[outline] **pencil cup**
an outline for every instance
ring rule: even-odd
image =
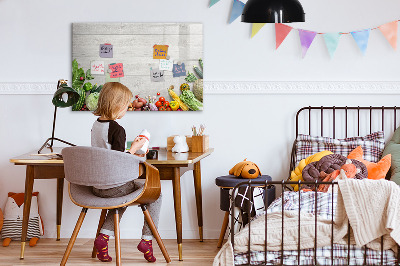
[[[201,136],[192,136],[192,152],[204,152],[208,150],[209,148],[209,135],[203,135]]]

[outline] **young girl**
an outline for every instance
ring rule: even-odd
[[[131,91],[127,87],[120,83],[116,82],[109,82],[104,85],[99,97],[98,106],[94,114],[100,117],[94,122],[91,133],[91,143],[93,147],[98,147],[125,152],[125,146],[126,136],[124,128],[118,124],[115,120],[124,117],[133,96]],[[94,243],[97,250],[97,256],[99,260],[108,262],[113,260],[108,254],[108,241],[110,236],[114,236],[114,225],[113,216],[116,210],[109,210],[99,235],[96,239]],[[145,184],[138,182],[134,182],[137,177],[133,176],[130,182],[115,187],[93,187],[93,193],[97,196],[105,198],[120,197],[131,193],[136,190],[140,189]],[[152,242],[152,234],[149,226],[145,220],[142,232],[142,239],[137,247],[139,251],[144,252],[144,258],[150,262],[155,262],[156,258],[153,255]],[[161,194],[157,201],[147,205],[149,211],[156,226],[158,226],[159,216],[162,198]],[[135,152],[140,149],[147,140],[143,138],[136,138],[132,144],[129,152],[134,156],[144,157],[146,155],[139,155]],[[127,207],[117,209],[121,218]],[[142,158],[138,158],[138,162],[145,160]]]

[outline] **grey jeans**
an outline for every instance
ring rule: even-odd
[[[138,182],[134,180],[123,185],[116,187],[107,189],[103,189],[93,188],[92,190],[94,195],[104,198],[108,198],[119,197],[127,195],[137,190],[142,188],[144,186],[144,182]],[[156,227],[158,228],[159,218],[161,208],[162,200],[162,195],[160,194],[159,198],[154,202],[150,204],[145,204],[154,222]],[[110,209],[112,210],[108,210],[106,218],[104,223],[100,232],[101,233],[111,236],[114,236],[114,219],[115,209]],[[153,236],[149,226],[145,220],[144,223],[142,233],[142,239],[151,240]],[[121,219],[127,207],[118,208],[119,217]]]

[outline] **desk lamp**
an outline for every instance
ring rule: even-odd
[[[53,153],[53,141],[56,140],[63,143],[67,144],[71,146],[75,146],[75,145],[64,140],[54,137],[56,120],[57,109],[58,107],[62,108],[71,106],[78,102],[80,97],[78,93],[72,88],[67,86],[67,80],[60,79],[57,85],[57,89],[52,98],[52,102],[55,107],[54,111],[53,124],[52,133],[51,137],[47,139],[40,149],[39,148],[38,155],[45,147],[49,148]]]
[[[305,16],[303,8],[301,4],[298,0],[249,0],[245,5],[242,13],[242,17],[241,21],[249,23],[282,23],[301,22],[305,22]]]

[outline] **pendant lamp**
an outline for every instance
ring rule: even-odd
[[[244,7],[242,14],[242,22],[251,23],[282,23],[301,22],[305,22],[305,16],[303,8],[301,4],[298,0],[248,0]]]

